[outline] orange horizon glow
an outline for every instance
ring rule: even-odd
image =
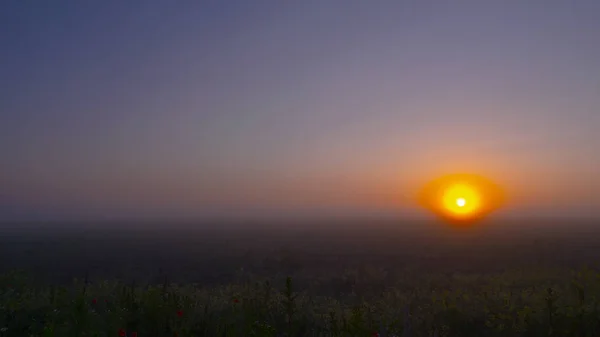
[[[419,198],[419,202],[421,206],[431,211],[443,219],[452,223],[471,223],[483,218],[500,207],[504,201],[503,193],[500,187],[488,179],[476,174],[451,174],[436,179],[426,184],[420,192]]]

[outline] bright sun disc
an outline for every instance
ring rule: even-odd
[[[457,183],[457,184],[448,186],[443,192],[442,202],[445,209],[449,212],[456,216],[467,216],[476,212],[480,206],[480,200],[481,198],[476,188],[464,183]]]
[[[502,194],[499,187],[490,181],[478,175],[466,174],[454,174],[435,179],[426,185],[421,192],[420,199],[421,205],[447,220],[455,222],[465,222],[477,220],[483,217],[496,209],[501,205],[502,199]]]

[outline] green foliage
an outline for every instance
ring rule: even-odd
[[[291,277],[276,282],[247,280],[231,284],[202,288],[190,285],[170,284],[166,278],[162,285],[139,286],[133,283],[75,281],[72,285],[65,287],[36,285],[22,273],[11,273],[0,276],[0,337],[17,337],[30,336],[53,337],[118,336],[120,328],[132,335],[153,337],[174,336],[184,337],[199,336],[289,337],[304,336],[374,336],[438,336],[563,336],[600,337],[600,273],[585,269],[574,273],[558,272],[550,276],[542,271],[516,272],[491,275],[409,275],[404,279],[382,285],[379,293],[369,290],[368,295],[352,292],[334,296],[319,296],[307,290],[298,290]]]

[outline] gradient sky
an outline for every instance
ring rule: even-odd
[[[436,175],[455,172],[480,172],[504,186],[511,198],[510,212],[536,212],[540,214],[600,214],[600,193],[600,1],[519,0],[497,1],[232,0],[176,1],[172,0],[36,1],[7,0],[0,3],[0,219],[52,219],[80,217],[149,217],[284,212],[301,213],[407,211],[412,207],[410,198],[416,186]]]

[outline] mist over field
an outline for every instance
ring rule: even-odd
[[[600,233],[597,220],[563,219],[490,220],[469,228],[456,228],[432,219],[399,221],[395,219],[350,219],[306,220],[232,221],[152,223],[147,222],[77,223],[15,223],[12,227],[5,225],[1,231],[2,271],[18,268],[27,270],[45,280],[65,282],[88,274],[91,279],[118,279],[142,282],[158,281],[166,272],[173,280],[189,282],[232,282],[240,272],[267,277],[284,273],[316,279],[324,273],[343,273],[347,270],[366,267],[385,270],[391,273],[401,273],[406,270],[431,273],[473,272],[482,273],[514,268],[562,268],[597,267],[600,260]]]

